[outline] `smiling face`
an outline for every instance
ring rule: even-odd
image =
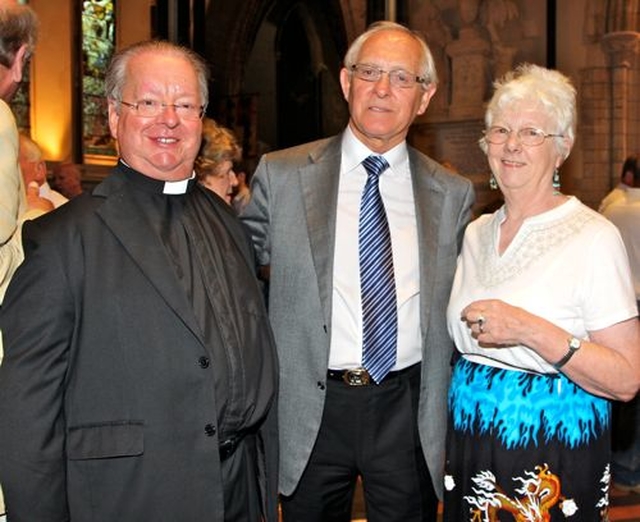
[[[340,74],[340,79],[343,93],[349,104],[350,114],[350,126],[355,135],[373,152],[384,153],[405,139],[409,128],[415,117],[424,113],[436,89],[434,85],[428,85],[426,89],[420,84],[416,83],[410,88],[391,86],[388,74],[383,74],[377,82],[370,82],[359,79],[343,67]],[[401,69],[414,73],[421,70],[421,46],[410,35],[398,30],[384,30],[371,35],[364,43],[355,63],[368,65],[385,70]]]
[[[117,139],[120,156],[128,165],[149,177],[165,181],[176,181],[191,177],[194,161],[200,145],[202,126],[201,119],[184,119],[169,105],[154,117],[140,117],[133,107],[123,105],[111,99],[109,105],[109,122],[112,135]],[[122,89],[122,100],[129,103],[136,103],[142,100],[155,100],[167,105],[176,104],[202,104],[196,72],[190,62],[181,55],[148,51],[132,57],[127,66],[127,80]]]
[[[555,138],[546,138],[542,144],[535,146],[527,146],[522,144],[516,134],[522,128],[537,128],[550,135],[557,130],[551,118],[545,113],[540,104],[533,101],[520,101],[497,114],[492,121],[492,126],[500,126],[512,131],[504,144],[487,144],[487,157],[492,172],[500,188],[505,195],[524,194],[528,197],[536,197],[544,193],[553,194],[552,179],[554,170],[560,167],[564,159],[555,142]]]

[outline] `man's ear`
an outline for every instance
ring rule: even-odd
[[[420,103],[416,115],[421,115],[425,113],[431,99],[435,94],[438,87],[434,84],[431,83],[423,89],[424,91],[421,96]]]
[[[108,119],[110,131],[113,138],[117,140],[118,138],[118,123],[120,115],[119,113],[120,107],[117,106],[117,101],[110,99],[108,101]]]
[[[20,46],[17,52],[13,63],[10,69],[12,78],[15,83],[21,83],[23,76],[23,72],[25,64],[25,58],[28,47],[26,43]]]
[[[36,163],[37,179],[42,183],[44,183],[47,179],[47,169],[46,164],[44,160],[40,160]]]
[[[349,96],[352,78],[348,70],[344,66],[340,72],[339,78],[342,91],[344,97],[347,102],[349,101]]]

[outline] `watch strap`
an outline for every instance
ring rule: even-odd
[[[569,348],[567,352],[560,360],[553,364],[553,366],[556,370],[560,370],[573,356],[581,347],[581,341],[575,337],[570,337],[567,341]]]

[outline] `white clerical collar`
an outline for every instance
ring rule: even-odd
[[[186,193],[189,185],[189,181],[195,177],[195,172],[192,172],[191,177],[183,180],[175,181],[165,181],[163,190],[163,194],[172,195],[177,195]]]
[[[185,194],[187,191],[189,186],[189,182],[195,178],[195,171],[193,171],[190,177],[182,180],[176,181],[165,181],[163,188],[162,193],[168,195],[176,195]],[[127,164],[121,157],[120,160],[124,165],[130,169],[136,171],[132,167]]]

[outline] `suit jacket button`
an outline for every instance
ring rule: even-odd
[[[326,385],[325,384],[323,381],[319,381],[318,380],[317,385],[320,390],[325,390]]]
[[[201,368],[205,369],[209,367],[210,365],[210,360],[209,358],[205,356],[201,356],[198,361]]]
[[[215,435],[216,431],[216,427],[212,424],[207,424],[205,427],[205,434],[210,437]]]

